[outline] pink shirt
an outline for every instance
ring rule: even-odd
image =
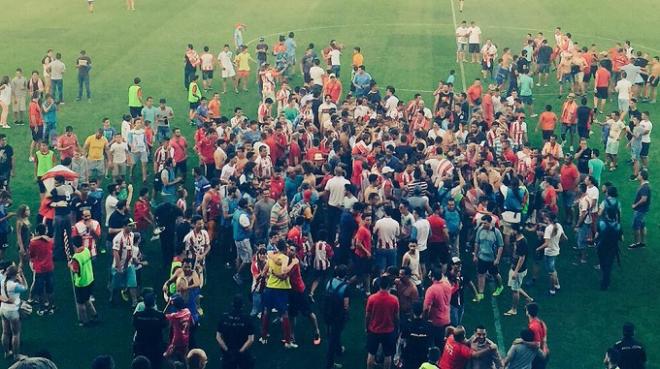
[[[429,309],[429,321],[435,326],[440,327],[445,326],[450,324],[450,303],[452,291],[450,283],[445,279],[438,281],[434,281],[431,287],[428,288],[424,300],[424,308],[425,310]]]

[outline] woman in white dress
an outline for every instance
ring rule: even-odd
[[[9,108],[12,93],[9,77],[4,75],[0,81],[0,108],[2,111],[0,114],[0,128],[10,128],[7,123]]]

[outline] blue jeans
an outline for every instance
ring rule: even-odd
[[[396,249],[376,249],[375,256],[375,262],[377,267],[379,271],[383,271],[387,267],[396,265],[396,256],[397,254]]]
[[[450,321],[452,326],[456,326],[461,325],[462,320],[464,312],[464,306],[458,307],[451,305],[450,308]]]
[[[63,101],[63,80],[61,79],[57,80],[52,78],[51,83],[51,90],[50,92],[56,102],[59,103]]]
[[[340,65],[334,65],[332,66],[331,67],[331,72],[335,74],[338,80],[340,77]]]
[[[261,313],[263,309],[262,302],[262,293],[260,292],[253,292],[252,295],[252,308],[250,314],[252,316],[256,316],[257,314]]]
[[[157,141],[159,142],[163,140],[165,138],[169,139],[171,136],[170,131],[170,127],[168,126],[158,126],[157,128],[157,132],[156,137],[157,135]]]
[[[87,98],[89,99],[91,98],[90,79],[89,75],[84,76],[78,75],[78,97],[79,101],[82,97],[83,93],[83,86],[85,87]]]

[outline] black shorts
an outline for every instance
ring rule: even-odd
[[[154,177],[153,184],[153,188],[156,194],[162,190],[163,184],[162,186],[162,181],[157,177],[157,173]]]
[[[382,352],[385,357],[391,356],[395,353],[396,343],[396,335],[394,332],[388,333],[373,333],[367,332],[367,352],[372,355],[376,355],[378,351],[378,347],[382,345]]]
[[[196,110],[199,105],[200,105],[199,101],[195,102],[190,102],[189,105],[190,110]]]
[[[296,291],[290,290],[289,295],[289,317],[295,317],[299,315],[304,316],[309,316],[312,312],[310,303],[309,298],[304,292],[302,293]]]
[[[89,300],[92,294],[93,288],[93,283],[85,287],[75,287],[75,291],[76,303],[81,305],[87,303]]]
[[[353,254],[353,265],[354,273],[357,275],[366,275],[371,273],[371,259],[367,258],[358,257],[357,255]]]
[[[660,81],[660,77],[654,76],[650,76],[648,79],[648,84],[653,87],[657,87]]]
[[[552,135],[553,135],[554,131],[548,130],[542,130],[542,136],[543,140],[549,140]]]
[[[582,138],[588,139],[589,137],[589,131],[586,126],[577,126],[577,129],[579,137]]]
[[[479,53],[480,51],[480,44],[476,43],[470,43],[468,47],[469,54],[470,53]]]
[[[212,70],[208,71],[202,71],[202,79],[205,80],[213,79],[214,73],[214,71]]]
[[[491,71],[492,73],[493,67],[493,63],[490,63],[490,66],[486,61],[482,61],[481,64],[482,70],[485,71]]]
[[[34,284],[33,291],[36,291],[37,294],[43,293],[48,294],[52,294],[54,291],[54,281],[53,272],[45,272],[43,273],[35,273],[34,280]]]
[[[242,352],[244,353],[236,352],[223,352],[222,365],[222,369],[250,369],[254,368],[255,360],[249,352]]]
[[[491,275],[492,276],[499,274],[499,271],[497,266],[495,266],[493,261],[484,261],[480,259],[478,259],[477,266],[477,272],[482,275],[487,273]]]
[[[429,263],[436,265],[438,263],[447,265],[449,263],[450,257],[449,250],[446,243],[442,242],[437,243],[433,242],[428,244],[429,258]]]
[[[595,97],[601,99],[607,99],[608,97],[608,87],[597,87],[596,90]]]
[[[41,126],[31,127],[30,129],[32,137],[32,140],[35,142],[43,141],[45,138],[45,127],[46,126],[42,125]]]
[[[46,188],[42,180],[41,181],[41,177],[37,177],[37,183],[39,190],[40,193],[43,194],[46,192]]]
[[[583,82],[590,82],[591,78],[591,76],[592,76],[590,72],[588,73],[584,73],[583,80]]]
[[[650,144],[651,143],[646,142],[642,142],[642,145],[640,153],[640,157],[647,157],[649,152]]]
[[[140,116],[141,114],[142,107],[130,107],[129,105],[129,111],[132,118],[136,118]]]
[[[330,273],[330,269],[323,270],[319,270],[315,268],[310,268],[309,270],[311,279],[315,279],[321,281],[326,280]]]
[[[181,161],[176,163],[175,167],[175,171],[178,173],[179,173],[184,176],[187,175],[187,170],[188,172],[187,165],[187,159],[185,159]]]

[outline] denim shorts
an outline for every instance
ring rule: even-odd
[[[549,273],[555,273],[556,271],[556,260],[557,256],[551,256],[545,255],[544,258],[544,262],[546,270]]]
[[[644,229],[645,225],[645,220],[646,212],[636,211],[633,212],[633,217],[632,226],[633,230],[640,230]]]

